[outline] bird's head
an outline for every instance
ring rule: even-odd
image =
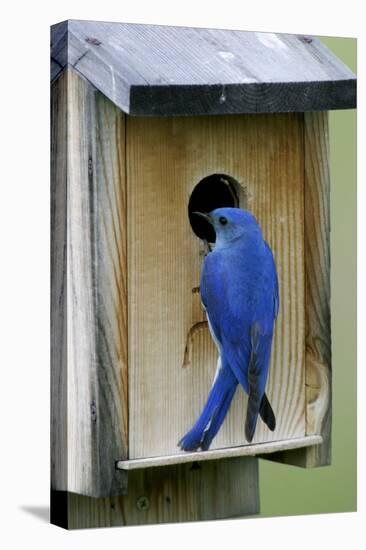
[[[195,212],[194,214],[204,219],[212,225],[216,234],[216,248],[230,245],[239,239],[246,240],[250,240],[255,239],[262,240],[261,230],[254,216],[248,211],[238,208],[225,207],[216,209],[208,213]]]

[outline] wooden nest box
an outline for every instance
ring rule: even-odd
[[[321,466],[330,462],[331,400],[331,359],[329,293],[329,162],[327,110],[355,107],[356,79],[352,72],[315,38],[293,35],[78,21],[68,21],[52,26],[52,522],[69,527],[134,524],[219,518],[258,513],[257,455],[300,466]],[[242,206],[255,214],[274,253],[279,277],[281,311],[276,323],[267,391],[278,421],[273,433],[259,419],[254,441],[248,446],[244,433],[246,395],[238,389],[227,417],[209,452],[183,453],[176,443],[193,424],[205,401],[216,369],[217,356],[197,290],[204,248],[189,214],[194,210],[209,211],[219,206]]]

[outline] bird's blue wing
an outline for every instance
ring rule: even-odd
[[[227,261],[219,254],[212,253],[206,256],[202,272],[200,286],[201,298],[204,305],[212,334],[220,349],[223,365],[228,365],[235,373],[238,380],[247,393],[248,389],[245,368],[248,364],[250,353],[250,320],[247,316],[247,309],[243,300],[239,300],[242,293],[238,292],[238,300],[233,308],[231,296],[236,291],[233,287],[233,278]]]
[[[278,315],[280,302],[279,301],[279,289],[277,273],[272,251],[268,244],[264,240],[264,244],[266,248],[269,266],[270,266],[270,271],[272,275],[273,281],[273,319],[276,319]]]
[[[264,396],[270,358],[272,339],[272,335],[262,333],[259,323],[253,323],[251,330],[251,354],[248,367],[248,399],[245,429],[246,438],[248,442],[252,441],[254,435],[257,419],[260,412],[262,400]]]

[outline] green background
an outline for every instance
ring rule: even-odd
[[[332,465],[313,469],[306,469],[260,460],[260,482],[261,516],[269,516],[356,511],[356,436],[357,432],[356,425],[356,110],[331,111],[329,121],[331,169],[331,299],[332,333],[333,401]],[[355,74],[357,39],[347,38],[319,37],[323,43],[335,53]]]

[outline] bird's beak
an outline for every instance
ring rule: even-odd
[[[211,224],[212,226],[213,222],[213,221],[210,215],[209,214],[196,211],[191,214],[199,217],[203,219],[207,222]]]

